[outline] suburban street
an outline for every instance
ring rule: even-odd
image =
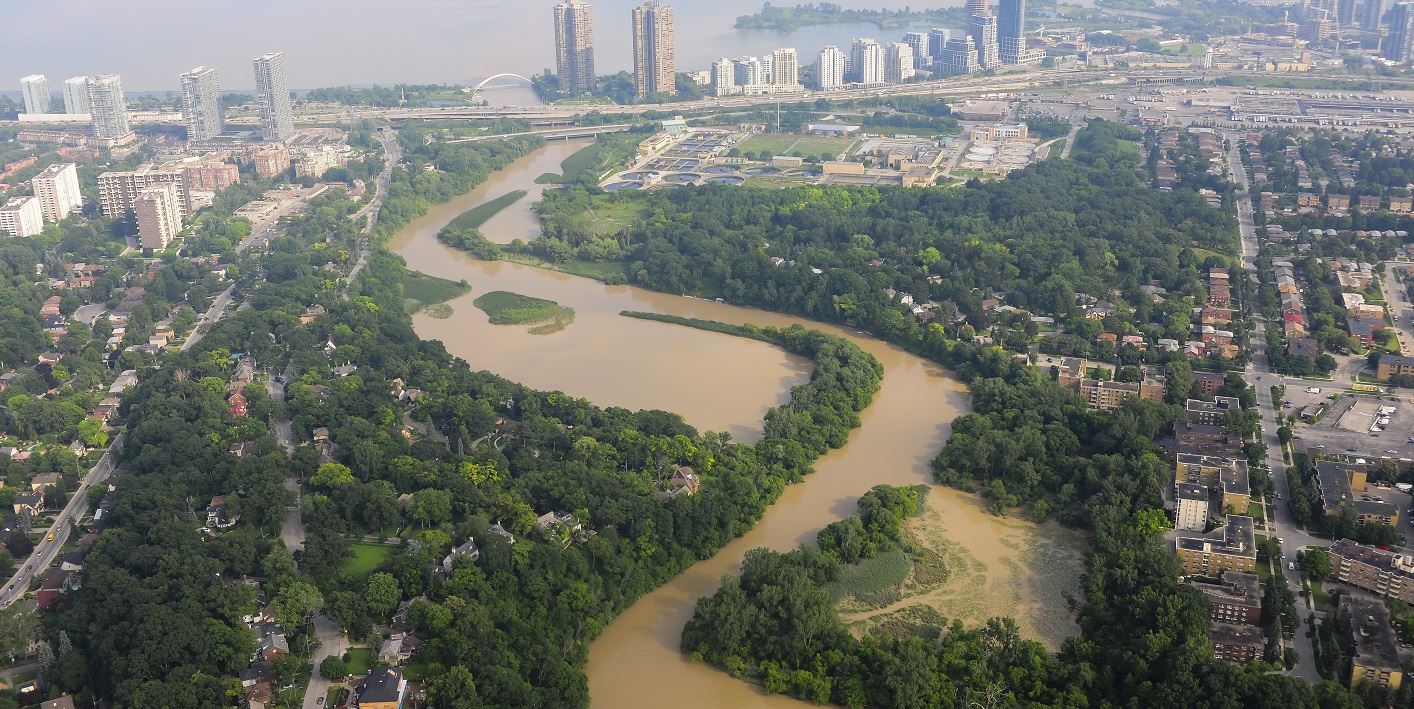
[[[342,655],[348,648],[348,643],[342,628],[322,614],[315,614],[313,621],[315,633],[320,643],[320,648],[312,656],[314,669],[304,697],[303,709],[324,709],[320,701],[328,693],[331,682],[321,676],[318,670],[319,664],[326,657],[333,655]]]
[[[1281,403],[1272,399],[1271,386],[1278,382],[1270,369],[1266,354],[1265,324],[1260,314],[1253,314],[1254,326],[1249,345],[1251,356],[1244,375],[1255,391],[1262,422],[1262,439],[1266,447],[1266,465],[1270,471],[1277,500],[1268,508],[1267,530],[1274,530],[1277,537],[1283,541],[1283,553],[1292,559],[1296,551],[1320,541],[1298,529],[1285,502],[1290,499],[1288,473],[1281,454],[1281,444],[1277,434]],[[1231,145],[1229,156],[1233,180],[1240,187],[1238,207],[1242,265],[1256,281],[1255,261],[1259,250],[1253,217],[1247,173],[1242,165],[1238,148],[1240,137],[1229,132],[1226,136]],[[1275,570],[1284,575],[1291,589],[1298,594],[1297,610],[1302,622],[1292,642],[1300,658],[1291,674],[1318,684],[1322,680],[1317,670],[1311,640],[1306,633],[1314,628],[1313,613],[1299,593],[1301,586],[1300,572],[1285,564],[1286,559],[1276,559]]]
[[[375,182],[375,195],[368,205],[354,215],[354,220],[367,219],[363,231],[365,235],[370,234],[390,185],[392,171],[401,159],[400,145],[395,131],[380,131],[379,138],[385,149],[385,166]],[[366,263],[372,249],[369,240],[366,236],[360,244],[359,259],[346,278],[343,298],[348,299],[349,289]]]
[[[102,482],[111,474],[114,464],[114,453],[121,451],[125,434],[119,434],[113,440],[99,463],[92,468],[69,498],[68,503],[50,527],[53,539],[44,538],[37,544],[28,560],[21,564],[0,594],[0,607],[7,607],[25,594],[32,579],[41,575],[53,562],[67,540],[72,522],[77,523],[88,506],[87,492],[92,485]]]
[[[232,284],[216,298],[212,305],[200,320],[197,325],[180,348],[180,352],[186,352],[202,338],[207,330],[224,316],[224,311],[232,299],[234,284]]]
[[[1396,279],[1395,262],[1387,261],[1384,269],[1383,292],[1386,302],[1387,310],[1394,319],[1392,330],[1397,334],[1402,354],[1410,354],[1409,346],[1414,342],[1414,322],[1410,322],[1414,315],[1402,284]]]

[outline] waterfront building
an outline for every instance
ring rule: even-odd
[[[798,56],[795,48],[781,48],[773,51],[771,57],[771,79],[770,83],[776,86],[793,86],[799,84],[799,73]]]
[[[592,90],[596,82],[593,41],[591,5],[583,0],[569,0],[554,6],[554,23],[556,42],[557,72],[560,88],[565,91],[579,91]]]
[[[37,74],[20,78],[25,114],[49,114],[50,99],[49,84],[46,76]]]
[[[674,8],[662,4],[660,0],[648,0],[644,5],[634,8],[632,12],[633,25],[632,30],[636,97],[640,100],[657,93],[676,94],[676,71],[674,25]]]
[[[979,64],[983,70],[992,69],[998,67],[1000,63],[997,28],[997,18],[992,15],[972,15],[968,21],[968,32],[972,39],[977,50]]]
[[[904,36],[904,41],[912,49],[914,61],[914,68],[924,70],[930,69],[932,65],[932,56],[930,40],[930,33],[921,31],[909,31]]]
[[[848,69],[849,77],[855,82],[868,85],[881,84],[885,81],[885,67],[886,53],[883,47],[871,38],[855,38],[851,46],[850,61]]]
[[[283,142],[294,136],[294,128],[289,85],[285,59],[282,52],[272,52],[260,56],[253,60],[253,64],[258,94],[257,99],[261,122],[261,134],[265,141]]]
[[[723,57],[713,62],[711,74],[712,78],[711,84],[713,95],[719,97],[731,95],[739,91],[736,81],[736,64],[729,58]]]
[[[215,69],[199,66],[179,76],[182,94],[184,121],[187,128],[187,137],[189,141],[206,141],[216,137],[222,132],[222,111],[218,75]]]
[[[904,42],[888,44],[885,55],[885,83],[896,84],[904,83],[914,76],[914,58],[912,46]]]
[[[845,67],[847,58],[844,52],[834,45],[826,45],[819,53],[816,65],[816,80],[820,89],[827,90],[839,88],[844,84],[845,76]]]

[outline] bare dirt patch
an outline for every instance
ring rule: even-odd
[[[843,619],[855,634],[862,636],[877,627],[893,633],[916,632],[920,627],[960,621],[974,627],[995,616],[1013,616],[1025,637],[1042,642],[1049,650],[1057,651],[1065,638],[1078,633],[1073,607],[1080,601],[1080,577],[1084,569],[1085,535],[1053,524],[1038,525],[1024,520],[987,516],[976,496],[948,488],[935,487],[928,493],[926,512],[910,520],[906,531],[917,554],[905,582],[885,592],[843,597],[838,606]]]

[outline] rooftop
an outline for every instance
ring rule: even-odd
[[[1404,556],[1397,553],[1359,544],[1349,539],[1339,539],[1329,549],[1329,554],[1352,559],[1373,567],[1385,573],[1399,573],[1407,575],[1414,575],[1414,558]]]
[[[1248,573],[1224,572],[1220,583],[1214,583],[1191,582],[1192,586],[1203,593],[1215,602],[1256,608],[1260,608],[1262,593],[1258,576]]]
[[[1256,553],[1253,521],[1251,517],[1227,514],[1225,526],[1205,535],[1182,537],[1178,537],[1175,542],[1178,549],[1250,557],[1255,557]]]
[[[1207,634],[1211,642],[1218,644],[1242,646],[1265,646],[1265,639],[1262,631],[1259,627],[1227,624],[1223,623],[1209,623],[1207,630]]]
[[[1381,599],[1363,594],[1350,594],[1344,602],[1349,623],[1353,663],[1362,667],[1393,671],[1398,671],[1402,668],[1395,636],[1390,624],[1389,612]]]
[[[1207,502],[1208,497],[1207,488],[1199,484],[1191,483],[1179,483],[1177,486],[1177,498],[1181,500],[1195,500]]]

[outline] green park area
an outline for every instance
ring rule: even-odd
[[[493,291],[474,300],[474,305],[488,314],[491,323],[499,325],[534,325],[529,331],[533,334],[548,334],[562,330],[574,321],[574,310],[560,305],[553,301],[536,298],[505,291]]]

